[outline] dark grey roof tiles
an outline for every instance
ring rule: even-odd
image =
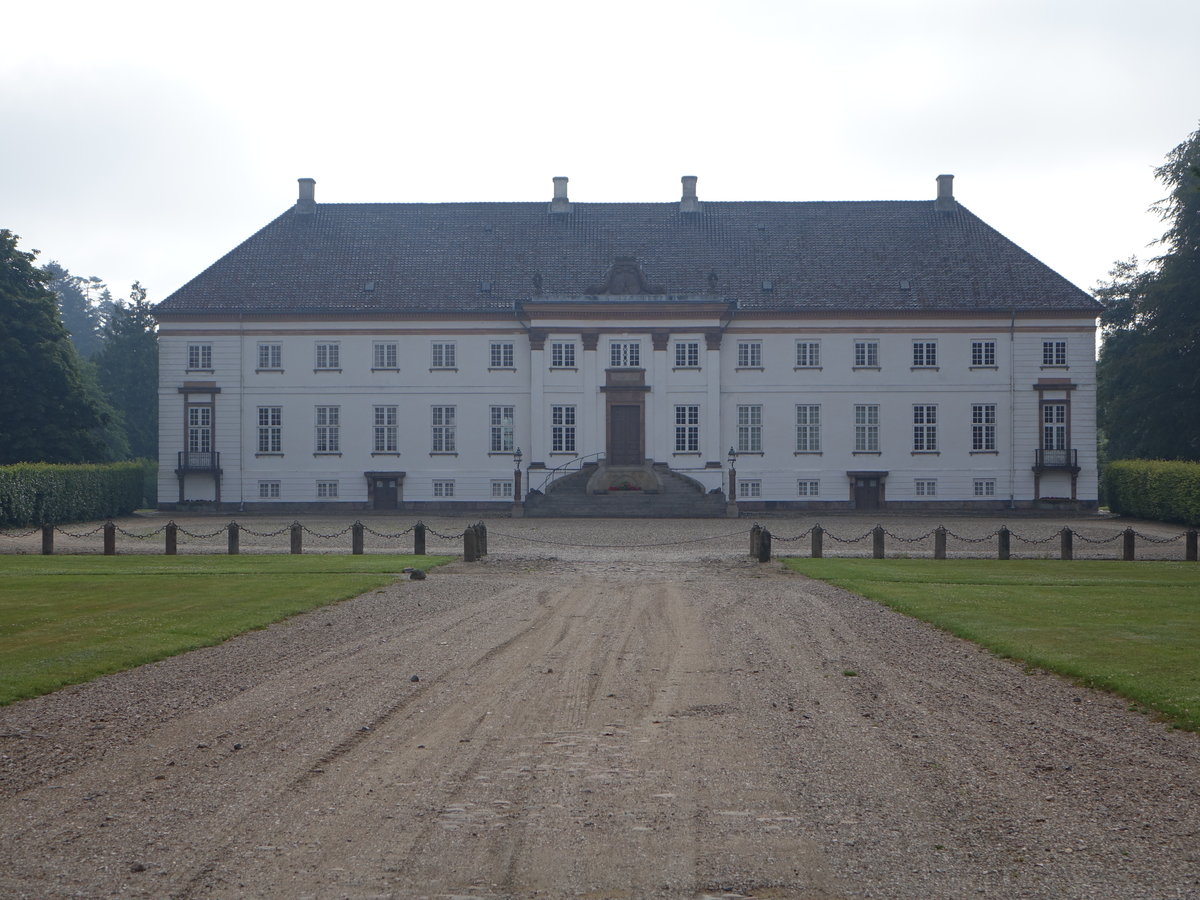
[[[318,204],[307,214],[291,208],[162,302],[160,313],[328,314],[440,310],[459,312],[505,311],[536,296],[582,296],[594,291],[617,256],[635,256],[647,283],[669,296],[734,300],[742,310],[832,311],[1027,311],[1096,312],[1096,301],[961,207],[939,212],[933,200],[908,202],[704,202],[699,213],[679,213],[678,203],[572,203],[570,214],[550,214],[546,203]]]

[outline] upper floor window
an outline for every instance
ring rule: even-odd
[[[737,368],[761,368],[763,364],[762,361],[762,345],[761,341],[751,341],[747,342],[739,342],[737,346]]]
[[[211,371],[213,367],[212,362],[212,344],[188,344],[188,356],[187,369],[194,371]]]
[[[438,369],[452,369],[456,367],[456,345],[452,342],[433,342],[431,346],[431,368]]]
[[[260,406],[258,410],[258,453],[282,453],[281,406]]]
[[[687,341],[675,343],[675,362],[674,364],[676,368],[700,368],[700,358],[699,343],[694,341]]]
[[[1042,366],[1049,367],[1065,367],[1068,365],[1067,360],[1067,342],[1064,340],[1053,340],[1049,341],[1043,341],[1042,348]]]
[[[914,368],[928,368],[937,367],[937,343],[934,341],[914,341],[912,346],[913,348],[913,362],[912,364]]]
[[[1065,403],[1047,403],[1042,405],[1042,450],[1062,450],[1067,449],[1067,407]]]
[[[938,450],[937,439],[937,405],[913,405],[913,452],[931,452]]]
[[[675,405],[675,452],[696,452],[700,451],[699,442],[699,405]]]
[[[972,451],[979,452],[988,452],[996,450],[996,404],[972,404]]]
[[[971,367],[992,367],[996,365],[996,342],[992,340],[973,340],[971,344]]]
[[[490,406],[490,452],[499,453],[506,453],[513,452],[514,446],[513,428],[514,424],[514,406]]]
[[[798,404],[796,408],[796,453],[814,453],[821,451],[820,430],[820,405],[814,404]]]
[[[398,369],[398,342],[376,342],[373,346],[373,369]]]
[[[335,343],[316,343],[315,368],[319,370],[336,370],[340,368],[340,355],[339,344]]]
[[[507,342],[492,342],[490,345],[490,368],[503,368],[507,369],[514,368],[514,343],[505,341]]]
[[[757,404],[752,405],[738,405],[737,410],[737,449],[739,453],[762,453],[762,406]]]
[[[879,452],[879,407],[875,404],[859,404],[854,406],[855,420],[855,452]]]
[[[630,342],[613,342],[610,346],[610,365],[615,368],[626,367],[640,367],[640,344],[635,341]]]
[[[336,406],[316,406],[315,411],[315,453],[335,453],[340,452],[340,408]]]
[[[260,370],[277,370],[282,368],[282,358],[281,345],[277,343],[263,343],[258,345],[258,363],[257,368]]]
[[[854,342],[854,368],[879,368],[879,344],[877,340],[859,340]]]
[[[821,367],[820,344],[818,341],[797,341],[796,346],[796,362],[795,364],[797,368],[817,368]]]
[[[396,453],[398,449],[398,407],[394,405],[388,406],[374,406],[373,411],[373,453]]]
[[[452,406],[433,406],[432,411],[432,453],[452,453],[456,451],[456,408]]]
[[[550,366],[553,368],[576,368],[576,346],[574,342],[551,342],[551,357]]]

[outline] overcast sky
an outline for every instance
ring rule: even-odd
[[[700,200],[905,200],[933,198],[938,173],[953,173],[957,199],[990,224],[1086,290],[1119,258],[1154,255],[1147,246],[1165,227],[1147,208],[1164,194],[1152,170],[1200,124],[1200,3],[1195,0],[806,0],[538,2],[216,2],[42,1],[6,5],[0,65],[0,225],[77,275],[100,276],[121,297],[137,279],[160,301],[295,202],[297,177],[315,177],[318,202],[549,201],[554,175],[567,175],[575,201],[671,201],[679,198],[681,174],[697,174]]]

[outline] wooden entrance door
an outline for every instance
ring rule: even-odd
[[[609,436],[608,465],[641,465],[644,458],[644,449],[642,435],[642,407],[638,405],[621,405],[613,404],[609,411]]]
[[[373,477],[372,482],[372,507],[377,510],[395,510],[398,506],[398,480],[393,477]]]
[[[855,477],[854,484],[854,504],[856,509],[863,510],[876,510],[880,508],[881,478],[870,476]]]

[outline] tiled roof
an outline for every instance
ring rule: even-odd
[[[504,311],[535,297],[583,296],[595,291],[617,256],[636,257],[647,282],[665,295],[732,300],[743,310],[849,311],[1027,311],[1096,312],[1095,300],[957,204],[945,211],[932,202],[703,202],[698,213],[680,213],[678,203],[572,203],[570,213],[551,214],[547,203],[315,204],[308,213],[291,208],[158,305],[160,313],[332,314],[440,310],[460,312]]]

